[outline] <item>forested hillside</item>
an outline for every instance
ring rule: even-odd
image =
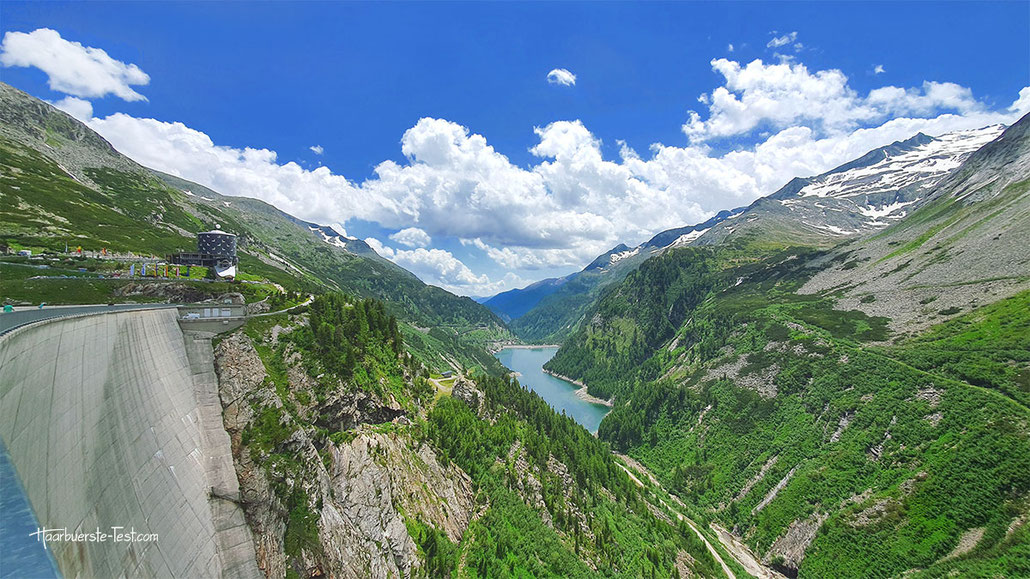
[[[721,576],[723,571],[693,532],[678,524],[618,466],[607,445],[513,380],[496,377],[457,378],[451,395],[437,390],[427,368],[406,352],[400,327],[381,302],[330,294],[316,298],[306,310],[251,321],[246,328],[221,340],[216,349],[220,388],[249,523],[256,532],[262,566],[292,576],[313,576],[337,570],[434,577],[575,576],[613,575],[659,577],[688,572],[704,576]],[[345,538],[346,552],[340,553],[338,539]]]
[[[878,236],[829,250],[794,247],[759,249],[761,237],[704,248],[682,248],[649,260],[604,295],[548,365],[553,372],[586,382],[592,394],[617,399],[612,413],[600,424],[599,437],[643,462],[683,501],[706,510],[708,519],[738,534],[769,565],[800,576],[892,576],[911,571],[934,577],[954,572],[986,576],[1020,576],[1030,570],[1026,522],[1030,508],[1030,306],[1025,253],[997,241],[1026,228],[1028,196],[1012,169],[1023,165],[1025,140],[1026,118],[996,145],[976,154],[915,213]],[[943,246],[975,266],[948,274],[966,281],[956,286],[936,285],[922,271],[946,261],[923,249]],[[870,267],[895,280],[889,289],[855,274]],[[992,263],[1014,277],[978,277],[979,269]],[[1008,159],[1005,170],[982,173],[1000,155]],[[813,291],[813,279],[824,280],[821,291]]]

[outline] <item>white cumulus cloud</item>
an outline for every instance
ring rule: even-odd
[[[431,243],[431,237],[424,231],[415,227],[409,227],[392,234],[388,237],[392,240],[402,245],[409,247],[428,247]]]
[[[757,58],[746,65],[723,58],[711,61],[713,69],[724,77],[725,83],[700,99],[708,108],[708,118],[703,120],[698,112],[692,110],[682,131],[695,143],[717,138],[746,134],[761,126],[777,130],[798,125],[808,126],[822,135],[841,134],[902,115],[931,116],[943,111],[953,111],[963,115],[984,112],[985,106],[973,96],[971,89],[953,83],[928,81],[918,88],[886,86],[875,89],[863,96],[850,86],[846,75],[838,69],[811,71],[802,63],[784,62],[768,64]]]
[[[881,64],[879,64],[875,66],[873,71],[874,75],[877,75],[882,74],[886,72],[885,67]]]
[[[576,83],[576,75],[564,68],[557,68],[550,71],[547,75],[547,81],[551,84],[556,84],[566,86],[574,86]]]
[[[1020,90],[1018,99],[1009,107],[1009,110],[1014,113],[1021,116],[1030,113],[1030,85]]]
[[[90,120],[93,116],[93,106],[89,101],[75,97],[69,96],[51,103],[55,107],[65,112],[79,120],[85,122]]]
[[[0,64],[6,67],[35,67],[47,74],[49,86],[52,90],[79,97],[96,98],[112,94],[126,101],[146,101],[145,97],[133,89],[131,85],[147,85],[151,78],[135,64],[127,64],[111,57],[106,51],[63,39],[56,30],[41,28],[29,33],[11,31],[6,33],[0,46]]]
[[[316,155],[323,155],[324,151],[324,148],[320,145],[314,145],[309,147],[309,150],[315,154]]]
[[[428,283],[442,287],[447,290],[462,295],[491,295],[525,281],[513,274],[507,274],[501,281],[493,281],[485,274],[477,275],[467,266],[449,251],[438,249],[417,248],[413,250],[401,250],[386,246],[376,238],[366,238],[365,242],[379,254],[415,274]]]

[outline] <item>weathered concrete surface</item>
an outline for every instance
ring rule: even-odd
[[[118,526],[139,533],[158,534],[157,542],[65,542],[49,544],[65,577],[91,576],[196,577],[257,575],[239,561],[244,549],[232,515],[212,514],[212,480],[225,485],[225,472],[216,465],[225,461],[215,429],[221,425],[220,414],[212,425],[209,410],[201,411],[194,382],[204,358],[191,367],[174,308],[89,316],[43,322],[14,331],[0,339],[0,432],[38,519],[44,527],[90,532]],[[229,548],[226,566],[219,555],[218,545]]]
[[[256,578],[263,577],[257,566],[253,535],[246,521],[243,508],[239,505],[240,495],[239,483],[234,465],[230,438],[223,425],[222,409],[214,366],[214,356],[212,344],[213,333],[188,331],[183,334],[193,380],[194,392],[199,418],[207,479],[210,486],[210,506],[215,532],[216,551],[220,559],[223,577]]]

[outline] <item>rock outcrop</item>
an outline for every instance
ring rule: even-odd
[[[482,418],[484,414],[484,409],[485,397],[483,392],[476,388],[475,384],[463,377],[458,377],[455,381],[453,386],[452,393],[453,397],[462,401],[474,412]]]
[[[418,574],[422,566],[420,551],[408,530],[408,522],[414,519],[442,531],[453,542],[461,541],[475,509],[471,479],[455,465],[443,466],[430,446],[415,440],[400,424],[406,423],[405,410],[392,398],[386,402],[365,391],[333,390],[318,401],[312,390],[319,383],[300,367],[301,356],[295,352],[286,357],[289,393],[278,393],[252,340],[241,331],[222,339],[215,351],[226,430],[230,433],[244,510],[255,537],[258,565],[268,577],[284,577],[289,570],[303,577],[406,577]],[[275,339],[290,330],[276,326]]]
[[[792,522],[783,535],[777,538],[771,547],[763,562],[767,565],[771,564],[791,573],[795,576],[807,549],[814,539],[821,525],[829,516],[824,513],[814,513],[808,518]]]

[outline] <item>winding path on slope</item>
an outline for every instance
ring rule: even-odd
[[[731,579],[736,579],[735,575],[716,550],[691,520],[669,506],[663,499],[659,498],[663,505],[675,514],[678,519],[685,522],[705,545],[710,553],[722,568],[727,577]],[[619,461],[615,463],[625,471],[628,476],[642,489],[645,485],[635,476],[633,472]],[[616,454],[620,458],[623,456]]]
[[[785,579],[785,576],[763,565],[747,547],[728,531],[713,523],[712,528],[722,545],[738,564],[750,574],[761,579]],[[712,555],[730,579],[736,579],[733,573],[717,551],[699,529],[693,521],[668,504],[663,498],[657,497],[662,504],[676,515],[678,519],[685,522],[704,543]],[[645,486],[634,474],[631,468],[646,476],[654,486],[664,489],[659,482],[649,470],[633,458],[619,453],[614,453],[618,460],[616,462],[639,487]],[[681,507],[685,506],[679,498],[666,490],[670,498]]]

